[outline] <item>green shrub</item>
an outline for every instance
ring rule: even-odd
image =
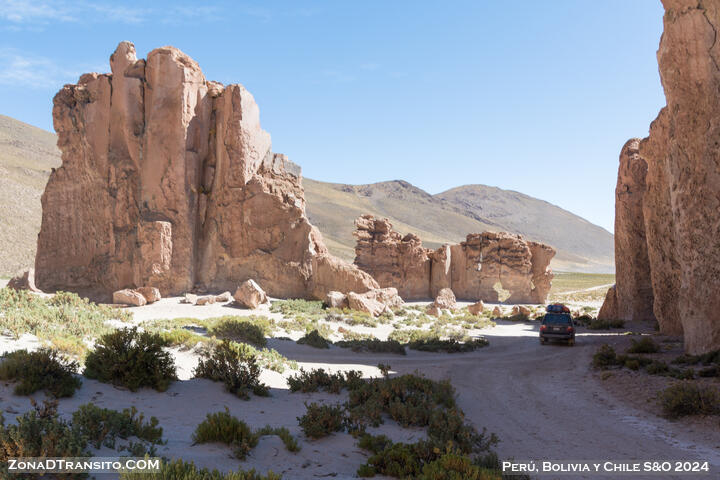
[[[689,355],[685,354],[678,357],[673,360],[672,363],[677,364],[695,365],[696,364],[710,365],[713,364],[720,365],[720,350],[716,350],[704,354],[698,355]]]
[[[479,467],[473,464],[469,457],[453,453],[447,453],[434,460],[424,465],[422,469],[422,473],[418,476],[418,480],[487,480],[494,479],[501,480],[503,475],[498,475],[491,477],[485,475],[481,476],[481,471]]]
[[[305,335],[301,338],[297,340],[297,344],[305,344],[315,348],[326,349],[330,348],[329,342],[317,331],[319,330],[314,330]]]
[[[716,377],[720,376],[720,367],[716,366],[709,366],[711,367],[706,367],[702,369],[698,372],[698,376],[703,377]]]
[[[232,447],[237,458],[244,459],[249,451],[257,445],[259,437],[250,428],[247,424],[231,415],[226,407],[224,412],[218,412],[207,415],[205,420],[197,426],[192,438],[194,444],[218,442],[228,445]]]
[[[215,381],[223,382],[227,391],[245,400],[249,399],[249,391],[259,396],[268,396],[269,388],[259,381],[260,369],[254,356],[246,353],[240,345],[233,342],[224,341],[220,344],[205,349],[202,354],[194,373],[196,378],[205,378]]]
[[[667,364],[662,361],[656,360],[646,366],[646,372],[652,375],[665,375],[669,373],[669,368]]]
[[[31,400],[34,409],[16,418],[17,424],[5,425],[5,419],[0,414],[0,462],[7,462],[10,457],[84,457],[90,455],[86,450],[86,440],[78,430],[72,428],[70,424],[58,417],[57,410],[57,401],[46,401],[42,407]],[[0,467],[1,474],[4,467]]]
[[[648,337],[644,337],[639,340],[631,339],[632,346],[628,349],[627,353],[635,353],[642,354],[655,353],[659,352],[660,348],[658,344],[654,342],[652,338]]]
[[[404,355],[406,355],[406,351],[403,345],[394,340],[385,340],[385,341],[373,338],[374,339],[348,340],[341,341],[334,343],[341,348],[349,348],[353,351],[358,352],[389,353]]]
[[[193,462],[185,462],[180,459],[176,459],[169,462],[163,462],[159,472],[153,472],[149,473],[136,470],[121,472],[120,479],[125,480],[281,480],[281,476],[270,471],[265,475],[261,475],[254,470],[225,473],[216,470],[200,469],[195,466]]]
[[[610,345],[604,344],[597,351],[593,356],[592,365],[596,368],[605,369],[618,363],[617,356],[615,350]]]
[[[126,439],[133,436],[146,441],[153,445],[162,443],[162,428],[158,426],[158,418],[152,417],[146,423],[143,414],[137,415],[137,411],[134,406],[121,412],[114,410],[98,407],[92,404],[80,405],[78,410],[73,413],[72,420],[73,427],[77,429],[92,443],[95,448],[99,448],[103,445],[110,448],[115,448],[117,438]]]
[[[84,376],[103,382],[123,386],[133,391],[143,387],[150,387],[160,391],[165,391],[173,380],[177,379],[175,366],[171,354],[163,349],[167,344],[160,335],[147,332],[139,332],[135,328],[121,329],[101,337],[93,351],[86,357]]]
[[[460,342],[454,339],[442,340],[436,337],[412,341],[407,345],[411,349],[422,351],[454,353],[474,351],[475,350],[487,346],[489,343],[485,338],[479,338]]]
[[[292,436],[287,428],[283,427],[272,427],[267,425],[255,433],[259,437],[270,435],[277,435],[283,442],[287,450],[291,452],[297,452],[301,449],[296,439]]]
[[[683,382],[671,386],[664,390],[660,395],[660,402],[665,416],[669,418],[676,418],[689,415],[701,414],[710,415],[720,414],[720,391],[713,387],[700,385],[690,382]]]
[[[615,329],[624,328],[624,320],[609,320],[593,319],[586,327],[592,330],[607,330],[615,328]]]
[[[300,426],[307,437],[314,439],[322,438],[334,432],[343,431],[343,407],[339,405],[322,405],[314,402],[310,404],[305,404],[307,411],[302,417],[297,417]]]
[[[206,337],[188,329],[182,328],[176,328],[169,331],[164,330],[157,332],[168,346],[178,347],[184,350],[189,350],[195,347],[199,343],[205,343],[211,341]]]
[[[386,323],[394,318],[390,312],[389,316],[384,312],[380,317],[376,318],[366,312],[359,311],[346,308],[341,310],[336,308],[330,308],[326,316],[326,321],[335,322],[341,321],[352,326],[364,326],[372,328],[377,326],[380,323]]]
[[[351,388],[358,384],[363,382],[361,372],[353,370],[352,371],[331,373],[327,372],[323,369],[315,369],[308,371],[301,368],[299,373],[286,379],[292,393],[299,391],[305,393],[314,392],[322,390],[332,393],[338,394],[342,389],[347,387]]]
[[[319,320],[324,318],[326,313],[324,309],[322,301],[316,301],[300,299],[283,300],[273,301],[269,310],[274,313],[281,313],[283,317],[288,317],[300,320]]]
[[[54,349],[42,348],[33,352],[22,350],[7,353],[0,358],[0,380],[17,381],[14,392],[19,395],[29,395],[39,390],[45,390],[56,398],[72,396],[81,385],[80,379],[75,376],[78,370],[77,362],[65,360]]]
[[[221,322],[217,325],[210,328],[208,333],[221,339],[234,341],[247,342],[260,347],[266,346],[267,342],[263,328],[260,326],[251,322],[233,318]]]

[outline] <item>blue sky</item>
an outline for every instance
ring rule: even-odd
[[[0,1],[0,112],[51,131],[52,96],[63,84],[73,82],[85,71],[109,71],[108,58],[120,40],[133,41],[140,57],[158,46],[174,45],[196,59],[208,79],[246,85],[260,106],[262,126],[272,134],[274,151],[284,153],[303,167],[305,177],[352,184],[404,179],[434,194],[459,185],[479,183],[519,191],[559,205],[612,231],[618,154],[627,138],[647,135],[649,124],[664,104],[655,55],[662,30],[662,9],[659,0],[447,1],[350,1],[196,2],[130,2]]]

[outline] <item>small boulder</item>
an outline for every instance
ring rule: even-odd
[[[155,287],[149,287],[140,287],[135,290],[143,296],[146,300],[148,304],[156,302],[162,298],[159,289]]]
[[[530,309],[524,306],[520,305],[515,305],[512,309],[511,314],[512,316],[516,316],[521,315],[519,316],[529,317],[531,313]]]
[[[375,299],[370,297],[365,294],[357,294],[354,292],[350,292],[347,296],[349,307],[352,309],[367,313],[373,316],[379,316],[389,307]]]
[[[31,268],[18,275],[14,277],[8,282],[7,287],[16,290],[26,290],[37,293],[42,293],[42,291],[36,287],[34,277],[34,269]]]
[[[453,291],[449,288],[442,288],[438,293],[433,304],[440,309],[444,309],[455,310],[457,307],[456,302],[456,298]]]
[[[227,291],[215,296],[215,302],[217,303],[221,303],[228,302],[232,300],[232,294],[228,291]]]
[[[404,301],[398,294],[398,290],[393,287],[372,289],[362,294],[364,296],[374,300],[390,308],[399,307],[404,305]]]
[[[340,308],[340,309],[349,307],[348,297],[341,292],[335,291],[331,291],[326,294],[325,304],[330,308]]]
[[[253,280],[249,279],[242,283],[237,289],[233,296],[235,301],[242,306],[252,309],[256,309],[261,304],[268,302],[267,296],[260,286]]]
[[[495,318],[499,318],[503,316],[503,313],[500,307],[499,306],[495,306],[492,312],[492,316]]]
[[[429,315],[437,317],[441,316],[442,312],[442,311],[438,306],[433,303],[428,305],[425,312],[428,316]]]
[[[475,303],[468,306],[468,310],[471,315],[475,315],[476,316],[482,314],[484,310],[484,305],[482,301],[479,301]]]
[[[197,303],[198,295],[190,293],[186,293],[181,301],[183,303],[185,303],[194,305]]]
[[[601,307],[597,316],[598,320],[614,320],[619,318],[618,313],[618,307],[616,289],[616,285],[614,285],[608,289],[605,299]]]
[[[144,296],[135,290],[127,289],[123,289],[113,293],[113,304],[121,304],[135,306],[143,306],[147,304],[147,301]]]
[[[198,305],[203,305],[212,304],[216,302],[216,297],[213,295],[207,295],[198,297],[195,304]]]

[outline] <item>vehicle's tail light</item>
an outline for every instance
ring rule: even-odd
[[[540,327],[540,331],[544,331],[546,328],[546,326],[545,325],[541,325]]]
[[[567,331],[568,333],[572,333],[574,329],[572,328],[574,327],[571,326],[567,327]]]

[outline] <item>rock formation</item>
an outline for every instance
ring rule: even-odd
[[[642,246],[635,234],[633,246],[616,254],[616,264],[619,272],[625,269],[617,284],[615,293],[619,317],[628,316],[627,300],[636,295],[642,306],[632,302],[631,312],[647,312],[650,304],[663,334],[684,334],[685,349],[690,353],[697,354],[720,348],[720,180],[720,45],[717,41],[717,32],[720,27],[720,2],[716,0],[662,0],[665,8],[664,31],[657,54],[661,79],[667,103],[651,126],[649,137],[640,142],[638,154],[647,164],[642,209],[653,300],[636,282],[626,280],[640,278],[648,273],[642,262]],[[627,211],[618,227],[624,237],[631,230],[628,223],[639,217],[631,207],[621,204]],[[618,185],[625,176],[622,163]]]
[[[157,287],[164,296],[183,293],[195,288],[220,291],[233,290],[246,279],[256,279],[271,296],[323,298],[329,290],[362,292],[379,286],[369,275],[329,255],[318,230],[308,222],[299,170],[282,155],[272,153],[269,134],[261,129],[258,108],[251,94],[240,85],[224,85],[206,80],[196,62],[172,46],[151,51],[146,60],[137,60],[133,44],[123,41],[110,58],[112,74],[84,74],[76,85],[66,85],[54,98],[53,118],[64,165],[52,174],[42,198],[43,215],[36,260],[38,286],[47,290],[64,289],[107,297],[109,292],[140,285]]]
[[[36,287],[35,282],[35,274],[34,269],[31,268],[17,275],[8,281],[6,287],[16,290],[27,290],[36,293],[42,293],[41,290]]]
[[[507,233],[486,232],[468,235],[466,241],[455,245],[445,245],[434,251],[423,247],[418,237],[411,234],[403,236],[393,230],[388,219],[377,219],[370,215],[363,215],[356,220],[356,230],[354,234],[357,239],[355,265],[374,277],[382,287],[395,287],[403,299],[412,300],[433,298],[444,288],[450,288],[460,300],[499,302],[496,286],[511,291],[510,296],[506,301],[512,303],[544,303],[550,288],[552,275],[549,264],[555,253],[553,248],[543,244],[524,240],[521,236]]]

